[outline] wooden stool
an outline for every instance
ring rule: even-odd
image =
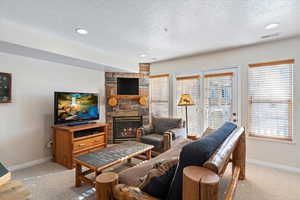
[[[119,178],[118,174],[117,174],[113,172],[109,172],[101,174],[96,178],[96,194],[97,200],[111,200],[113,199],[112,192],[112,188],[116,185],[118,184],[118,180]]]

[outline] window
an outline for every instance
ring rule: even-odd
[[[205,102],[206,127],[208,127],[216,129],[220,127],[224,123],[227,121],[231,121],[232,117],[232,109],[233,105],[232,104],[233,96],[232,92],[233,84],[233,77],[234,73],[230,72],[225,72],[227,73],[223,73],[209,74],[205,75],[205,80],[204,84],[205,86],[205,98],[204,102]]]
[[[248,74],[248,132],[250,136],[260,137],[274,139],[291,141],[293,138],[292,124],[293,120],[293,68],[294,60],[284,60],[286,61],[281,61],[266,63],[253,64],[249,65]]]
[[[200,76],[186,76],[182,77],[177,77],[176,80],[176,104],[178,103],[182,94],[191,94],[195,105],[191,106],[188,106],[188,129],[190,134],[191,132],[191,135],[199,133],[201,129],[200,124],[201,120],[200,107]],[[177,113],[177,117],[182,118],[184,121],[186,118],[185,107],[181,106],[177,106],[176,109]]]
[[[150,76],[150,108],[151,116],[158,117],[169,117],[169,75],[167,74],[162,74],[164,75],[160,75]]]

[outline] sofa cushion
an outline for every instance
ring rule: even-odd
[[[182,200],[182,183],[183,169],[188,166],[202,166],[210,157],[215,151],[236,128],[237,126],[234,124],[227,121],[224,125],[213,133],[196,141],[191,143],[184,146],[181,152],[178,166],[168,194],[167,200]]]
[[[154,134],[156,133],[147,135],[141,137],[140,140],[143,143],[152,145],[155,147],[151,150],[158,151],[159,151],[163,149],[163,144],[164,140],[163,135],[159,134]]]
[[[154,128],[154,132],[161,134],[171,129],[177,128],[181,128],[180,127],[182,123],[182,120],[178,118],[157,118],[153,117],[152,120],[152,124]]]

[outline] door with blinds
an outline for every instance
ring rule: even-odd
[[[233,68],[231,69],[221,70],[205,72],[204,75],[204,127],[209,127],[215,129],[219,128],[224,122],[229,121],[239,124],[239,119],[240,119],[239,115],[238,104],[238,95],[239,91],[238,90],[238,68]]]
[[[190,94],[194,103],[195,104],[187,107],[188,119],[188,129],[189,135],[197,135],[202,128],[201,123],[202,116],[201,111],[200,86],[200,76],[198,75],[195,75],[191,76],[177,76],[176,79],[176,102],[175,102],[177,105],[179,101],[182,94]],[[186,111],[184,106],[176,106],[176,116],[185,120],[186,118]]]

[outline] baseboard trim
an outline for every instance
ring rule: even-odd
[[[300,174],[300,168],[289,167],[289,166],[278,164],[268,162],[252,159],[247,159],[247,161],[248,163],[257,165],[261,166],[268,167],[281,170],[289,172],[294,173]]]
[[[36,160],[35,160],[21,164],[17,165],[15,165],[8,167],[8,170],[13,172],[14,171],[22,169],[31,167],[36,165],[41,164],[45,162],[49,161],[53,158],[50,156],[48,157],[43,158]]]

